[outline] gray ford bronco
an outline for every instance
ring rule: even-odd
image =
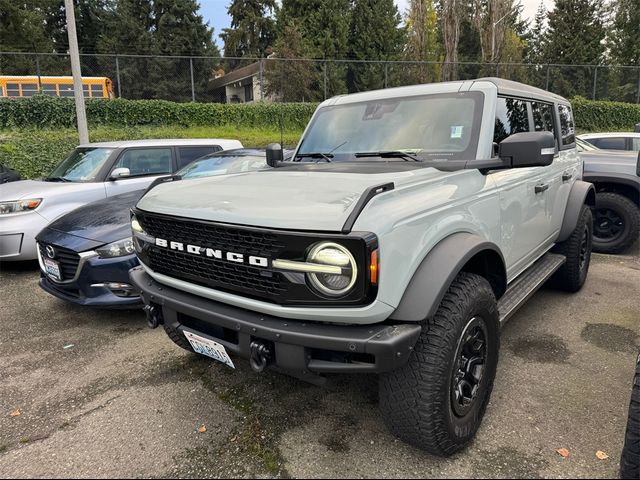
[[[238,357],[248,360],[256,372],[271,367],[318,384],[333,373],[379,374],[379,405],[389,429],[401,439],[437,455],[449,455],[465,447],[474,438],[489,400],[497,367],[501,326],[547,280],[560,289],[577,292],[585,282],[591,254],[593,187],[581,180],[582,163],[576,149],[571,105],[564,98],[519,83],[489,78],[476,80],[413,86],[340,96],[321,103],[309,123],[290,162],[280,162],[280,146],[271,146],[268,153],[269,170],[197,180],[165,182],[147,191],[132,212],[132,230],[141,266],[130,271],[131,279],[142,292],[150,326],[162,325],[175,344],[233,366]]]

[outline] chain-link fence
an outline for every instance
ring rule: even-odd
[[[83,54],[81,60],[82,76],[109,77],[113,83],[115,96],[130,99],[162,99],[181,102],[188,101],[239,103],[260,100],[285,101],[319,101],[339,94],[440,81],[444,79],[461,80],[493,76],[524,82],[567,97],[581,96],[586,98],[640,103],[640,66],[537,64],[511,63],[488,64],[463,62],[446,65],[440,62],[327,60],[296,59],[222,58],[204,57]],[[57,54],[0,52],[0,75],[71,76],[69,55]]]

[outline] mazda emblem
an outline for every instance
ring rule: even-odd
[[[45,249],[46,251],[47,256],[52,259],[54,259],[56,255],[56,251],[51,245],[47,245]]]

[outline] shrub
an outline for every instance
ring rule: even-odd
[[[598,101],[588,100],[581,97],[572,99],[575,121],[578,129],[582,131],[632,131],[635,124],[640,122],[640,105],[627,103],[606,101]]]
[[[86,106],[88,121],[91,126],[105,125],[122,126],[163,125],[196,126],[211,126],[262,127],[292,129],[303,129],[318,104],[309,103],[269,103],[263,102],[247,104],[193,103],[179,103],[162,100],[136,100],[116,99],[112,100],[86,99]],[[0,99],[0,128],[53,127],[51,128],[73,127],[76,121],[75,108],[73,99],[37,95],[33,97],[17,99]]]

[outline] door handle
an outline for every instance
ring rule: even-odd
[[[574,175],[570,172],[564,172],[562,175],[562,180],[563,182],[567,182],[571,180],[573,176]]]
[[[549,188],[549,184],[539,184],[535,186],[535,193],[537,194],[541,193],[545,191]]]

